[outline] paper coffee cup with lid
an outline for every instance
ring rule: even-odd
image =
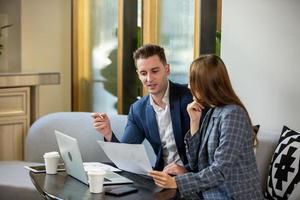
[[[88,174],[89,188],[91,193],[99,193],[103,192],[103,187],[104,177],[106,173],[104,170],[100,170],[100,169],[98,170],[91,170],[86,173]]]
[[[57,173],[57,169],[58,163],[60,156],[58,152],[54,151],[52,152],[48,152],[43,155],[45,163],[46,171],[47,174],[55,174]]]

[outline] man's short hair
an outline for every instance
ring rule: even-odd
[[[141,59],[145,59],[155,55],[157,55],[162,63],[165,65],[167,64],[165,55],[164,50],[163,48],[157,45],[151,44],[146,44],[140,47],[133,53],[133,57],[135,62],[136,68],[137,66],[137,60],[143,58]]]

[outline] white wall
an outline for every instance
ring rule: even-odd
[[[269,129],[281,130],[283,124],[300,131],[300,24],[300,0],[224,0],[222,7],[222,38],[221,55],[227,66],[234,88],[245,104],[255,124],[260,124]]]
[[[40,116],[48,113],[62,111],[71,111],[71,0],[22,0],[21,5],[21,14],[22,64],[22,71],[29,72],[61,72],[61,81],[60,85],[40,86],[39,103],[39,112]]]

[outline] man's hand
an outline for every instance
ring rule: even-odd
[[[104,136],[107,141],[111,141],[112,136],[112,132],[109,118],[108,117],[106,114],[107,113],[92,113],[91,117],[93,118],[93,125],[96,130]]]
[[[199,103],[194,100],[192,103],[188,104],[187,109],[188,115],[189,113],[190,121],[190,129],[191,135],[193,135],[199,130],[199,126],[200,120],[202,113],[202,109],[204,109],[204,107],[203,105]]]
[[[170,175],[179,175],[183,174],[187,172],[186,168],[177,164],[173,163],[169,164],[163,169],[163,173],[164,172]]]
[[[176,182],[175,177],[171,177],[171,176],[164,172],[156,171],[150,171],[148,175],[152,177],[153,177],[154,180],[156,185],[160,186],[158,187],[167,188],[177,188],[177,186]]]

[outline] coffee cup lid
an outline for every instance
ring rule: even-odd
[[[89,175],[104,175],[107,173],[103,170],[99,170],[101,169],[97,170],[91,170],[86,173]]]
[[[58,152],[54,151],[53,152],[49,152],[45,153],[43,157],[45,158],[54,157],[60,157]]]

